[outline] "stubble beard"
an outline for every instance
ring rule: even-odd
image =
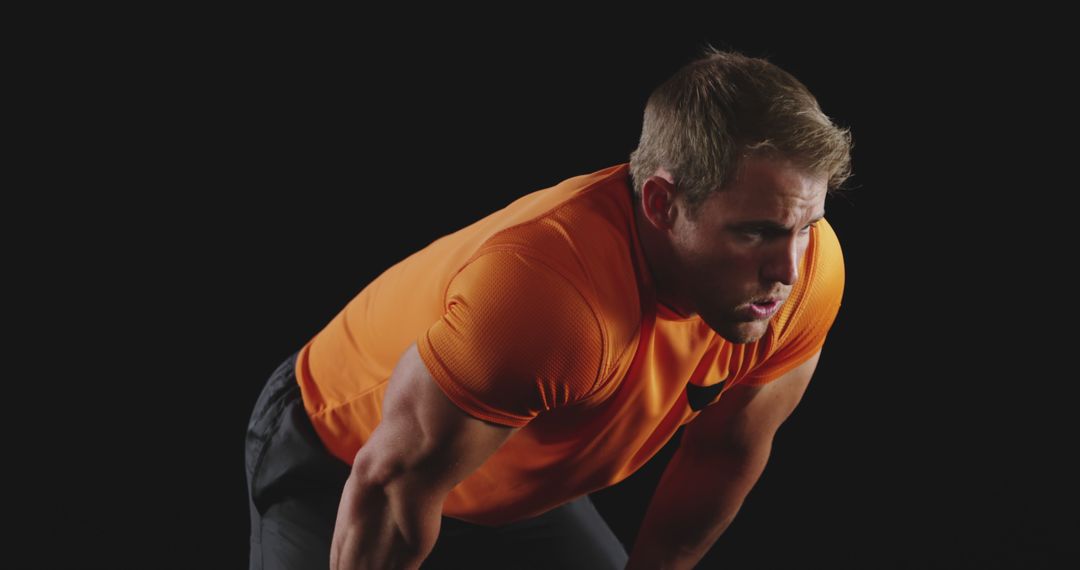
[[[701,316],[708,326],[720,336],[731,343],[740,344],[746,344],[758,341],[762,338],[767,330],[769,320],[757,321],[738,321],[730,317],[718,319]]]

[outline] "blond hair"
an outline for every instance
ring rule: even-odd
[[[671,173],[678,191],[683,194],[693,217],[701,203],[710,193],[722,190],[734,177],[740,157],[764,154],[776,155],[788,159],[809,172],[827,176],[829,190],[838,189],[851,174],[850,154],[852,146],[850,131],[836,126],[821,110],[815,98],[805,86],[792,75],[766,60],[707,47],[702,57],[686,65],[653,91],[647,102],[639,146],[629,157],[634,194],[640,198],[643,182],[662,168]]]

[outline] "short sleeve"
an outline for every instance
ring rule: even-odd
[[[441,389],[463,411],[482,420],[515,427],[523,426],[538,414],[586,398],[597,386],[604,357],[602,327],[585,295],[572,282],[539,257],[513,249],[500,249],[482,254],[468,263],[451,281],[445,297],[445,314],[417,339],[418,352]]]
[[[745,385],[764,385],[776,379],[804,362],[821,349],[840,308],[845,280],[845,273],[842,253],[839,242],[832,228],[823,220],[814,228],[815,238],[807,253],[805,284],[798,296],[790,306],[784,308],[779,317],[770,352],[761,364],[739,383]]]

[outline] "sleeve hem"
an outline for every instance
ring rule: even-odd
[[[503,413],[489,408],[458,387],[458,382],[449,372],[431,347],[425,331],[417,341],[417,350],[422,360],[436,383],[451,402],[465,413],[477,419],[510,427],[518,428],[527,425],[532,418]]]
[[[540,252],[528,247],[518,246],[495,245],[483,248],[477,256],[493,252],[504,251],[528,257],[534,261],[543,265],[550,273],[573,290],[589,310],[600,338],[599,343],[600,354],[596,376],[593,384],[588,391],[573,403],[579,403],[584,402],[601,392],[610,366],[607,360],[609,355],[607,323],[598,314],[593,297],[584,291],[553,264]],[[548,408],[548,411],[555,408]]]

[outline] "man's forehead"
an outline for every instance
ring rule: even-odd
[[[714,204],[715,212],[727,219],[734,219],[738,218],[748,220],[755,218],[779,221],[794,217],[805,217],[818,218],[824,215],[827,188],[824,182],[820,184],[804,181],[804,183],[780,184],[765,183],[729,188],[716,193]]]
[[[802,215],[794,214],[789,216],[779,217],[734,217],[723,220],[723,223],[728,226],[762,228],[790,229],[796,226],[813,223],[823,219],[825,215],[824,210],[812,210],[813,213]]]

